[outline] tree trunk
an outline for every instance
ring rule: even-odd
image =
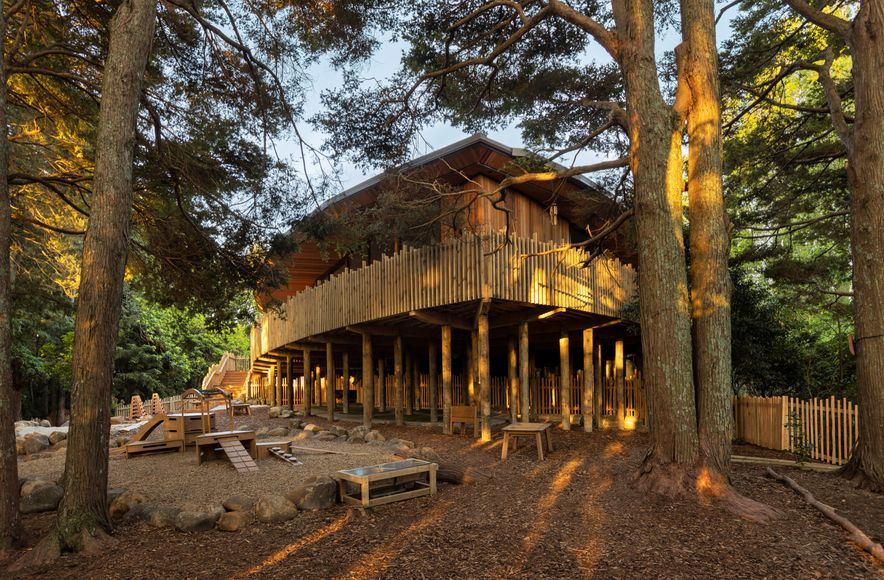
[[[614,13],[620,45],[620,59],[629,109],[630,163],[634,181],[635,199],[635,216],[639,245],[641,323],[645,381],[650,408],[651,447],[642,465],[640,482],[649,488],[667,491],[669,479],[682,477],[686,466],[695,464],[698,447],[692,373],[690,320],[682,227],[682,187],[681,130],[671,109],[664,101],[660,92],[654,52],[654,20],[651,0],[614,0]]]
[[[8,549],[17,543],[21,532],[19,502],[19,485],[14,425],[16,419],[18,398],[13,382],[11,344],[11,321],[12,307],[10,298],[11,284],[11,264],[10,257],[11,235],[11,204],[8,180],[9,141],[8,136],[6,64],[5,45],[0,47],[0,551]],[[6,16],[0,12],[0,37],[6,40]]]
[[[884,68],[884,0],[867,0],[863,1],[853,24],[850,39],[852,54],[856,114],[851,141],[848,145],[848,176],[851,192],[851,244],[852,248],[857,377],[859,401],[859,439],[850,463],[844,468],[844,473],[866,487],[884,491],[884,404],[884,273],[884,127],[884,86],[879,75]]]
[[[706,465],[725,476],[729,471],[732,431],[730,282],[728,268],[729,241],[727,232],[721,174],[721,120],[714,6],[713,0],[681,0],[682,31],[686,50],[679,64],[690,92],[690,106],[687,117],[689,145],[688,166],[688,191],[690,224],[691,302],[694,327],[694,354],[698,418],[698,434],[701,457]]]
[[[374,400],[374,389],[373,348],[371,335],[367,334],[362,334],[362,365],[363,409],[363,424],[367,429],[371,429],[373,420]]]
[[[115,345],[118,332],[133,194],[132,181],[136,123],[142,84],[151,47],[156,17],[156,3],[152,0],[125,0],[117,9],[110,23],[110,44],[103,75],[90,220],[84,243],[72,360],[73,379],[71,401],[72,412],[64,476],[64,495],[58,510],[58,535],[62,549],[80,550],[89,547],[92,539],[110,528],[107,506],[108,445]]]

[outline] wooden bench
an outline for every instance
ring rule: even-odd
[[[464,434],[466,426],[468,423],[473,425],[474,437],[478,438],[479,434],[479,424],[477,407],[471,405],[467,406],[452,406],[451,410],[449,426],[449,432],[454,435],[454,425],[459,424],[460,434]]]
[[[231,403],[232,414],[235,416],[251,416],[252,414],[250,405],[246,403]]]
[[[539,461],[544,459],[544,438],[549,452],[553,451],[551,436],[552,423],[514,423],[507,426],[502,429],[504,435],[501,460],[506,460],[508,452],[509,445],[511,438],[514,445],[514,449],[517,448],[517,438],[522,437],[532,437],[535,439],[538,457]]]
[[[437,464],[418,459],[407,459],[405,460],[371,466],[338,471],[335,477],[338,481],[341,501],[346,504],[370,507],[436,493],[436,480]],[[360,493],[359,498],[349,494],[348,482],[359,487]],[[405,485],[415,487],[409,490]],[[425,473],[426,481],[423,481]]]

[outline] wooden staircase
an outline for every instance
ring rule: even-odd
[[[229,393],[235,398],[243,400],[246,395],[246,382],[248,371],[239,371],[231,370],[224,373],[218,386],[220,387]]]

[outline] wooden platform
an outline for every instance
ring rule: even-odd
[[[204,435],[204,415],[199,412],[184,412],[182,413],[173,413],[167,414],[164,424],[164,437],[167,439],[183,439],[186,446],[194,445],[198,436]],[[208,413],[208,424],[210,431],[216,428],[215,412]]]
[[[165,440],[161,441],[142,441],[132,442],[125,445],[125,453],[127,458],[132,456],[175,451],[183,451],[184,447],[183,441],[179,440]]]
[[[417,459],[407,459],[400,461],[339,471],[334,475],[338,481],[341,500],[346,504],[370,507],[436,493],[436,480],[437,464]],[[360,491],[359,498],[349,494],[348,483],[356,484]],[[400,485],[406,483],[414,486],[418,489],[405,489]],[[423,481],[423,474],[426,474],[426,481]]]
[[[256,457],[256,436],[254,431],[227,431],[225,432],[218,432],[201,435],[196,438],[196,442],[197,464],[199,465],[206,461],[214,459],[219,459],[229,456],[225,447],[223,447],[222,442],[227,440],[238,441],[246,453],[253,459]]]
[[[221,447],[236,470],[240,473],[258,472],[258,467],[254,460],[246,450],[242,443],[238,439],[231,438],[227,439],[222,439],[219,443]]]

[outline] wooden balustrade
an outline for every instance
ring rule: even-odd
[[[279,310],[267,312],[251,330],[251,356],[253,361],[260,356],[292,342],[333,330],[405,313],[488,297],[554,307],[563,307],[619,318],[622,307],[632,299],[636,289],[635,270],[616,259],[598,258],[586,267],[582,267],[586,254],[578,248],[543,254],[560,248],[558,244],[529,239],[511,237],[508,244],[503,232],[480,235],[468,234],[444,243],[418,248],[406,248],[394,256],[386,256],[368,265],[339,273],[286,299]]]

